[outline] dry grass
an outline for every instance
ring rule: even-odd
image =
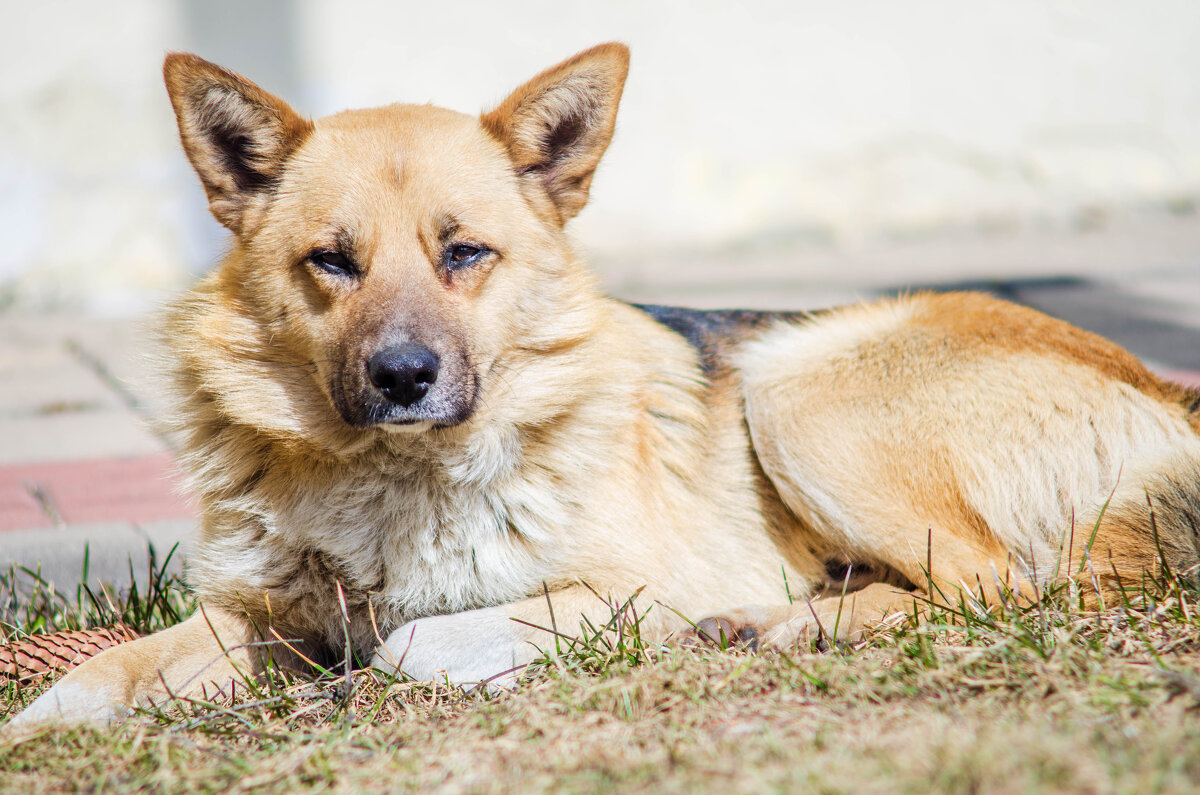
[[[966,599],[954,610],[935,610],[927,623],[888,629],[853,647],[761,654],[665,649],[641,640],[631,607],[533,667],[520,690],[496,695],[468,693],[436,683],[396,682],[371,671],[331,671],[302,677],[275,671],[222,704],[176,703],[113,731],[61,731],[0,752],[0,789],[23,792],[130,790],[191,792],[400,791],[554,791],[1053,792],[1189,792],[1200,778],[1200,593],[1171,574],[1097,613],[1081,609],[1075,587],[1065,585],[1028,608]],[[175,620],[191,606],[179,583],[158,575],[147,593],[112,596],[50,594],[28,574],[8,573],[4,632],[14,634],[123,620],[147,631]],[[20,709],[37,689],[0,686],[0,717]]]

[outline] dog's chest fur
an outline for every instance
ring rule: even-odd
[[[536,591],[544,581],[554,585],[556,562],[551,527],[567,525],[577,510],[568,494],[537,483],[538,473],[523,471],[518,453],[473,447],[437,460],[427,457],[368,456],[315,466],[310,462],[289,462],[305,469],[306,482],[320,481],[321,488],[299,488],[288,461],[278,462],[217,515],[222,527],[203,536],[197,577],[205,601],[252,603],[269,593],[273,614],[296,633],[332,642],[342,636],[335,591],[339,582],[347,599],[352,628],[361,648],[370,648],[374,636],[365,602],[370,601],[381,633],[417,616],[451,612],[512,601]],[[471,469],[490,469],[486,483],[471,478]]]

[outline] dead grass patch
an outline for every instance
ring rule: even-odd
[[[441,684],[397,681],[373,671],[326,671],[304,676],[274,671],[223,703],[177,702],[112,731],[76,730],[53,733],[0,752],[0,789],[24,792],[127,790],[178,792],[411,791],[486,792],[536,791],[907,792],[1189,792],[1200,777],[1200,593],[1170,573],[1162,581],[1143,583],[1121,603],[1096,612],[1081,609],[1077,588],[1065,585],[1028,607],[966,595],[954,609],[934,610],[927,621],[887,629],[856,645],[763,654],[663,648],[640,638],[633,603],[623,604],[606,627],[583,627],[580,642],[558,641],[559,652],[533,666],[519,690],[503,693],[467,692]],[[4,580],[4,635],[123,622],[147,632],[178,619],[192,607],[186,590],[152,568],[148,593],[52,594],[29,573],[11,571]],[[12,714],[42,689],[0,685],[0,714]]]

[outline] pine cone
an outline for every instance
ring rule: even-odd
[[[135,631],[123,625],[113,627],[61,632],[27,637],[0,647],[0,677],[25,681],[38,679],[50,673],[69,670],[108,648],[139,637]]]

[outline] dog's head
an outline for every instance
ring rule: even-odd
[[[461,424],[478,409],[483,378],[512,350],[549,350],[562,341],[548,338],[547,327],[569,336],[571,321],[551,316],[573,312],[571,258],[561,227],[585,205],[594,171],[609,142],[629,62],[625,46],[608,43],[586,51],[528,81],[493,111],[476,118],[431,106],[400,105],[341,113],[314,121],[305,120],[281,100],[241,77],[192,55],[171,54],[163,69],[186,153],[203,183],[212,213],[234,236],[233,251],[214,278],[224,302],[252,321],[273,350],[251,352],[259,360],[303,363],[346,425],[413,431]]]

